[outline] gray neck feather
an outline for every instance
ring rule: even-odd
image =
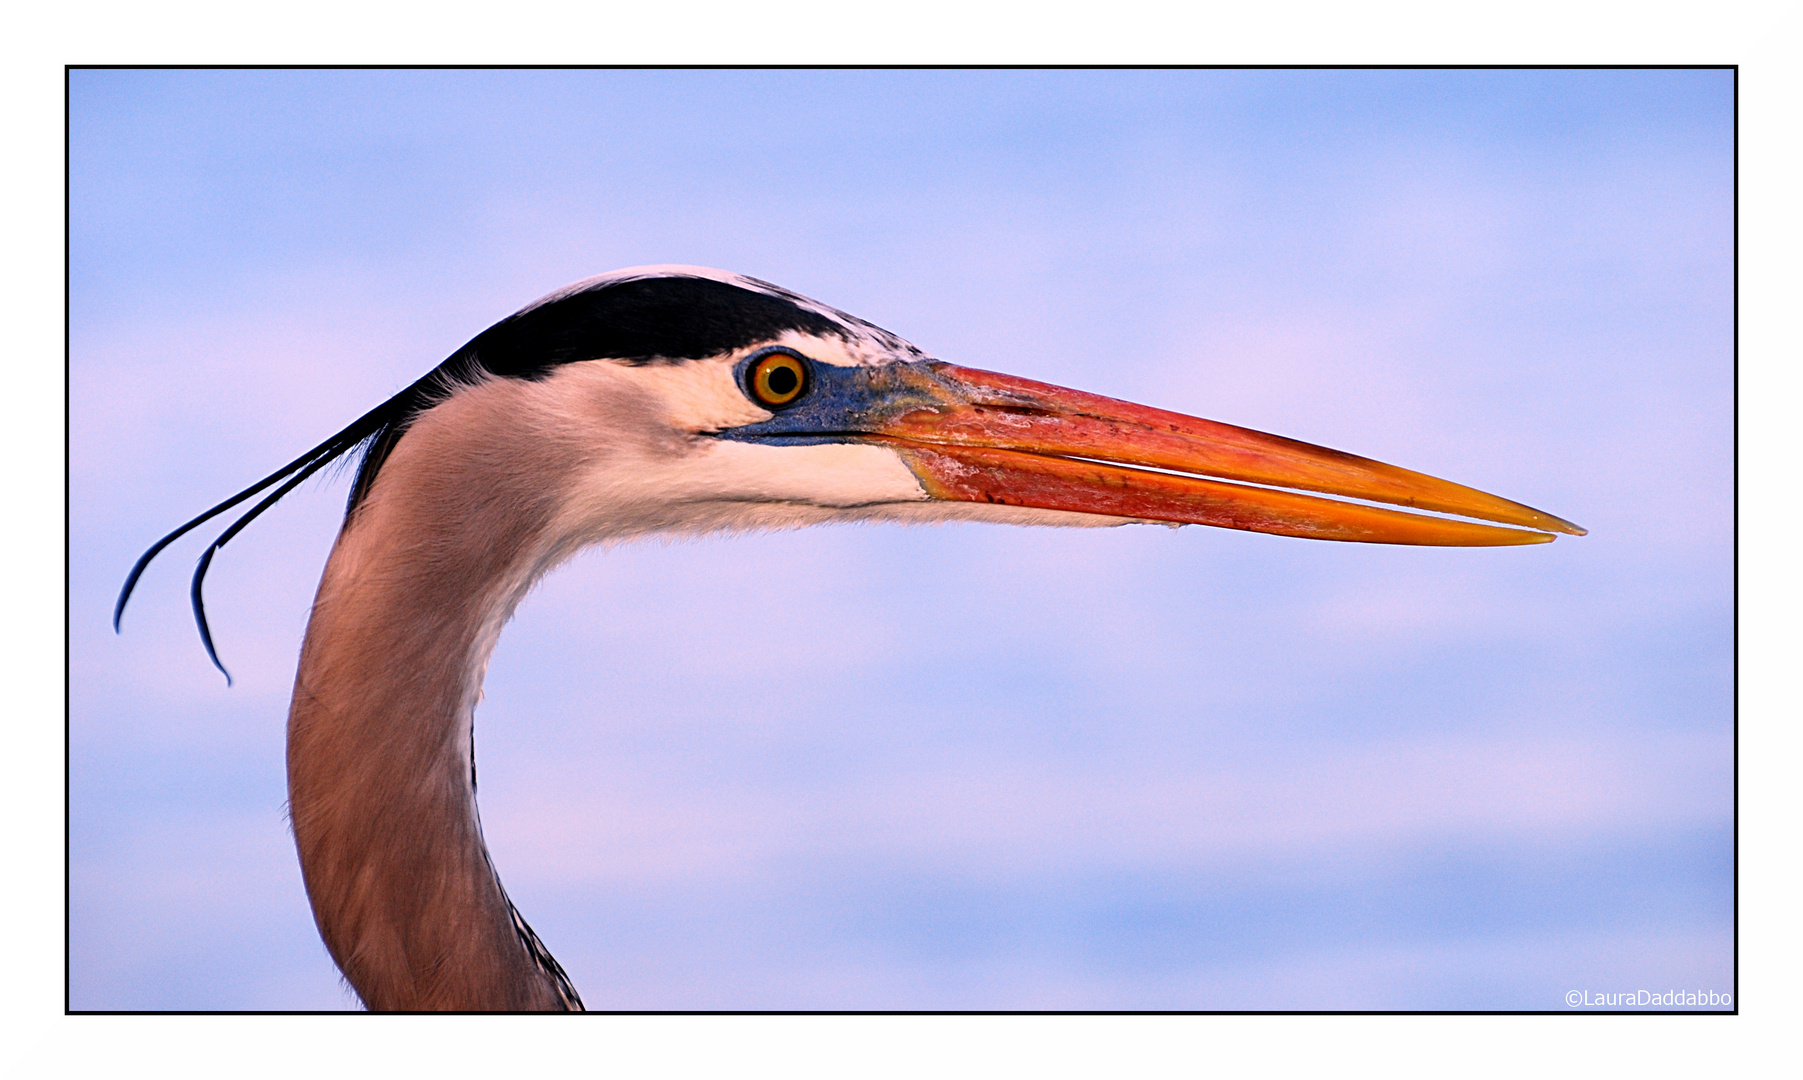
[[[503,1010],[581,1008],[562,973],[513,909],[490,864],[477,815],[471,763],[471,724],[484,670],[501,625],[553,555],[547,535],[557,498],[557,479],[574,472],[574,460],[560,460],[554,439],[534,461],[520,457],[505,384],[493,383],[460,394],[426,413],[399,443],[364,503],[346,524],[325,570],[303,647],[289,719],[288,764],[291,818],[306,886],[322,938],[345,977],[370,1009]]]

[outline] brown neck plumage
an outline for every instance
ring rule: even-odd
[[[471,723],[483,672],[501,626],[547,556],[544,538],[553,507],[543,469],[548,463],[486,460],[478,448],[512,445],[507,426],[506,385],[489,384],[429,411],[398,445],[369,496],[347,522],[324,572],[297,673],[288,731],[290,813],[309,898],[322,936],[346,979],[371,1009],[521,1010],[581,1007],[563,974],[513,910],[489,862],[477,815],[471,756]]]

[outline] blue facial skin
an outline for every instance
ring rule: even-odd
[[[741,388],[748,388],[747,372],[759,359],[778,352],[800,359],[807,372],[807,387],[792,405],[779,409],[771,420],[712,433],[717,438],[780,445],[802,445],[857,441],[864,435],[880,433],[892,417],[923,409],[933,409],[968,400],[966,394],[938,373],[938,362],[904,362],[866,367],[849,367],[815,363],[804,355],[788,348],[769,348],[750,355],[735,367],[735,376]]]

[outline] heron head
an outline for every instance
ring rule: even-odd
[[[860,518],[928,520],[955,518],[1048,524],[1194,523],[1317,539],[1457,546],[1530,544],[1584,531],[1552,515],[1434,477],[1281,437],[1008,375],[947,364],[879,327],[763,282],[696,268],[656,268],[564,292],[521,314],[525,317],[573,301],[614,304],[613,325],[623,321],[619,294],[604,302],[607,292],[630,286],[654,309],[623,320],[629,326],[667,325],[668,341],[638,343],[638,352],[565,367],[548,377],[567,381],[566,396],[588,381],[587,397],[614,412],[597,424],[615,436],[634,425],[618,416],[625,402],[641,417],[644,449],[631,463],[600,453],[588,487],[601,494],[587,511],[613,529],[636,529],[624,507],[641,505],[641,524],[661,531],[791,525]]]
[[[197,526],[273,487],[203,551],[190,590],[202,640],[216,663],[200,590],[214,553],[257,516],[321,467],[365,447],[347,510],[347,534],[379,485],[397,500],[431,487],[451,491],[438,505],[531,508],[545,523],[544,566],[586,544],[641,535],[797,526],[837,520],[974,520],[1052,525],[1199,524],[1316,539],[1415,545],[1493,546],[1541,543],[1585,530],[1547,513],[1435,477],[1289,439],[1021,378],[945,363],[880,327],[766,282],[702,267],[657,266],[616,271],[560,289],[488,328],[421,379],[286,466],[171,532],[143,554],[128,575],[114,609],[115,628],[141,572],[164,547]],[[394,455],[414,460],[405,482],[380,484]]]

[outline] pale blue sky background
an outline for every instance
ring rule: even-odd
[[[147,573],[118,639],[106,625],[113,594],[135,555],[168,528],[314,444],[514,308],[574,278],[633,263],[688,262],[750,272],[869,318],[942,357],[1301,437],[1469,483],[1581,521],[1593,534],[1530,550],[1438,551],[1337,546],[1201,529],[846,528],[591,553],[550,579],[503,637],[476,722],[485,829],[508,890],[595,1008],[1561,1008],[1568,989],[1732,989],[1732,80],[1726,72],[75,73],[71,106],[71,998],[75,1007],[338,1008],[350,1003],[313,931],[282,815],[282,722],[305,610],[342,506],[344,478],[307,486],[222,553],[208,584],[215,634],[239,684],[229,690],[206,662],[186,611],[186,578],[204,538],[181,543]],[[761,686],[746,645],[799,640],[819,659],[805,681]],[[777,558],[810,566],[807,585],[772,596],[750,570]]]

